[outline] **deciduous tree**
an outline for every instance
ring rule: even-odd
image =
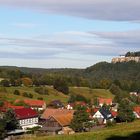
[[[135,117],[134,116],[132,106],[130,103],[131,102],[127,99],[123,99],[120,103],[119,105],[118,112],[118,118],[123,122],[129,122],[133,121]]]

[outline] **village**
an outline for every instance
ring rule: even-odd
[[[8,137],[5,139],[13,139],[20,138],[25,135],[31,134],[44,135],[62,135],[67,134],[65,135],[73,134],[77,132],[84,132],[93,131],[96,129],[98,129],[121,122],[122,121],[118,119],[118,103],[114,103],[112,99],[110,98],[96,98],[96,103],[92,104],[87,104],[86,102],[82,101],[78,101],[64,105],[61,101],[57,100],[52,101],[49,105],[46,105],[46,102],[42,100],[38,100],[30,99],[19,100],[19,99],[15,100],[15,103],[24,104],[23,106],[18,105],[16,106],[5,100],[3,104],[0,108],[0,118],[2,119],[6,113],[12,111],[10,112],[14,113],[15,119],[18,123],[17,128],[15,129],[10,128],[10,130],[8,130],[6,136]],[[76,114],[79,110],[79,117],[81,111],[81,120],[84,115],[89,115],[84,119],[88,119],[81,123],[85,124],[82,128],[78,127],[76,127],[72,126],[72,123],[78,123],[78,121],[74,120],[76,118]],[[136,106],[134,107],[133,108],[133,114],[135,118],[136,119],[140,119],[140,106]],[[131,92],[129,96],[140,96],[140,94],[135,92]]]

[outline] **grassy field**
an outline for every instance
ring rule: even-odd
[[[26,97],[24,97],[20,95],[21,96],[17,95],[19,96],[13,94],[15,90],[19,90],[21,94],[25,92],[33,94],[33,99],[37,99],[39,97],[43,97],[43,98],[46,102],[47,103],[48,103],[53,100],[61,100],[64,104],[68,101],[69,97],[69,96],[62,94],[64,93],[59,92],[56,90],[51,86],[47,86],[48,91],[49,95],[41,95],[35,92],[34,89],[36,87],[6,87],[7,93],[2,93],[1,91],[0,96],[1,98],[9,101],[13,101],[17,99],[26,99]],[[113,96],[108,90],[102,89],[92,89],[84,87],[70,87],[70,94],[79,94],[84,96],[89,99],[97,97],[112,98],[113,98]]]
[[[57,91],[58,90],[53,89],[53,87],[49,86],[47,87],[49,95],[41,95],[35,92],[34,89],[36,87],[6,87],[7,93],[0,93],[0,95],[3,99],[4,98],[9,101],[14,101],[16,99],[25,99],[27,98],[22,96],[16,95],[13,94],[15,90],[19,90],[21,94],[24,92],[30,93],[33,94],[33,99],[37,99],[39,97],[43,97],[43,98],[46,102],[47,103],[48,103],[53,100],[60,100],[65,103],[67,102],[68,98],[68,96],[67,96],[62,93]]]
[[[102,89],[91,89],[87,87],[70,87],[70,93],[73,94],[79,94],[85,96],[85,97],[90,99],[93,98],[98,97],[109,98],[113,98],[114,97],[112,93],[108,90]]]
[[[29,140],[138,140],[140,137],[140,120],[138,121],[136,121],[132,123],[129,123],[119,124],[115,126],[107,128],[99,129],[101,130],[96,130],[93,132],[84,133],[80,133],[72,135],[55,136],[49,136],[39,137],[39,136],[35,138],[36,137],[30,137]],[[27,138],[23,139],[21,140],[27,140],[25,139]]]

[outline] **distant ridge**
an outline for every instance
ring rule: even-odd
[[[20,70],[21,72],[28,73],[44,73],[48,72],[51,73],[49,72],[53,73],[60,72],[61,73],[65,71],[65,72],[69,72],[70,71],[75,72],[80,70],[81,71],[85,70],[84,69],[70,68],[35,68],[25,67],[11,66],[0,66],[0,69],[17,70]]]

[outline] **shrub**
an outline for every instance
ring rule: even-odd
[[[22,94],[24,97],[28,97],[28,94],[29,93],[25,92]]]
[[[3,92],[7,93],[7,91],[5,87],[0,87],[0,92]]]
[[[48,89],[45,87],[38,87],[33,90],[39,94],[44,95],[50,95],[48,93]]]
[[[117,122],[108,120],[106,124],[106,127],[110,127],[115,125],[116,123]]]
[[[33,82],[31,81],[33,80],[27,77],[21,79],[23,85],[26,86],[32,86]]]
[[[29,98],[33,98],[33,94],[29,93],[28,96]]]
[[[86,102],[90,102],[83,96],[78,94],[76,95],[71,95],[68,102],[71,103],[73,103],[77,101],[82,101],[88,103]]]
[[[41,97],[36,98],[39,100],[43,100],[43,98]]]
[[[23,95],[24,97],[33,98],[33,95],[30,93],[24,92]]]
[[[20,95],[20,94],[19,90],[15,90],[14,93],[16,95]]]
[[[0,101],[0,106],[1,108],[4,104],[4,102],[2,101]]]

